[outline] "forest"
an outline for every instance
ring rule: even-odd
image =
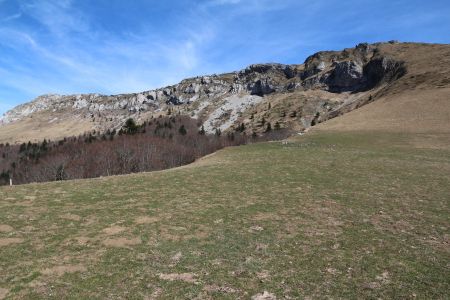
[[[234,146],[261,141],[281,139],[290,134],[286,129],[268,130],[262,135],[246,135],[244,125],[238,126],[236,130],[222,134],[219,129],[213,134],[207,134],[197,120],[184,116],[167,116],[149,120],[138,126],[133,119],[128,119],[120,130],[109,130],[105,132],[91,132],[75,137],[68,137],[58,141],[29,142],[18,145],[0,144],[0,185],[10,184],[10,178],[16,184],[89,178],[167,169],[191,163],[203,156],[228,146]]]

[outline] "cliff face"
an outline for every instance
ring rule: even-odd
[[[43,95],[29,103],[21,105],[6,113],[0,121],[0,140],[19,141],[47,138],[55,139],[68,135],[75,135],[91,130],[104,130],[121,127],[125,120],[131,117],[140,122],[159,115],[182,114],[197,118],[207,131],[212,132],[218,129],[226,131],[244,123],[245,131],[258,133],[265,130],[268,122],[277,123],[279,127],[288,127],[301,131],[317,123],[342,114],[374,100],[378,94],[407,73],[408,64],[398,55],[403,49],[427,46],[416,44],[390,43],[360,44],[355,47],[341,51],[331,51],[319,52],[307,58],[304,64],[294,65],[270,64],[260,64],[252,65],[241,71],[218,75],[204,76],[186,79],[175,85],[135,94],[112,95],[84,94],[66,96],[56,95]],[[16,136],[5,134],[8,128],[15,129],[10,131]],[[65,128],[64,133],[57,128]],[[74,126],[66,126],[69,122]],[[21,131],[21,124],[25,124]]]

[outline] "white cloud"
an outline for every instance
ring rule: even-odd
[[[22,13],[17,13],[12,15],[11,15],[3,18],[2,21],[5,22],[11,21],[19,18],[22,16]]]
[[[102,36],[96,40],[88,29],[88,21],[82,21],[85,31],[80,32],[82,44],[71,37],[68,32],[80,28],[72,15],[71,1],[43,1],[24,5],[23,11],[42,23],[49,30],[51,39],[30,29],[21,31],[9,27],[0,28],[0,43],[12,48],[28,57],[33,57],[33,64],[37,64],[40,69],[36,70],[36,65],[20,69],[11,62],[0,71],[3,76],[2,82],[24,93],[36,95],[49,92],[66,93],[89,92],[118,93],[140,91],[175,83],[194,72],[202,63],[202,47],[215,37],[214,29],[203,19],[192,18],[177,32],[177,36],[158,36],[151,32],[141,31],[119,37],[109,32],[95,32]],[[80,15],[80,20],[86,20],[85,16]]]
[[[33,0],[21,5],[22,12],[28,15],[36,20],[46,27],[51,33],[61,36],[71,32],[86,32],[90,29],[87,20],[81,12],[72,7],[72,0]]]
[[[70,0],[32,0],[22,6],[22,12],[40,22],[48,32],[43,33],[42,29],[21,27],[21,32],[13,26],[0,28],[0,44],[15,50],[20,58],[20,63],[0,59],[0,73],[1,83],[20,91],[24,95],[37,96],[44,93],[76,93],[97,92],[110,94],[142,91],[176,83],[186,77],[222,71],[227,61],[217,61],[218,57],[224,58],[221,47],[229,43],[218,39],[231,38],[242,39],[239,26],[242,14],[249,14],[255,11],[263,13],[274,9],[278,9],[284,5],[271,3],[267,0],[218,0],[210,2],[219,5],[228,5],[232,7],[220,11],[228,15],[216,16],[212,8],[202,5],[196,6],[174,24],[174,34],[168,34],[167,31],[157,32],[141,28],[129,34],[121,32],[120,36],[115,33],[95,28],[95,23],[75,7]],[[261,45],[257,45],[255,35],[252,41],[244,40],[247,44],[239,45],[231,40],[232,47],[251,47],[281,49],[278,38],[273,38],[269,41],[260,39]],[[249,64],[248,57],[238,57],[239,61]],[[226,56],[241,56],[239,50]],[[76,32],[76,39],[70,33]],[[291,40],[288,44],[292,47],[293,43]],[[255,28],[261,28],[256,23]]]

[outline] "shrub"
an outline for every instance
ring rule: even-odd
[[[139,127],[136,124],[133,118],[128,118],[130,119],[127,119],[123,127],[123,129],[124,133],[129,134],[133,134],[137,133]]]
[[[186,135],[187,133],[187,131],[184,125],[181,125],[179,129],[179,133],[182,135]]]

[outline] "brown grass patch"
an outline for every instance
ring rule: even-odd
[[[104,229],[103,228],[103,233],[107,234],[108,235],[113,235],[121,233],[125,231],[126,231],[127,228],[125,227],[115,225]]]
[[[124,238],[117,238],[115,239],[109,238],[105,240],[104,239],[103,243],[105,246],[110,247],[125,248],[129,248],[129,246],[134,246],[142,243],[141,239],[139,238],[134,238],[130,239]]]
[[[0,247],[5,246],[7,246],[13,244],[19,244],[24,242],[25,241],[21,238],[4,238],[0,239]]]
[[[32,207],[34,204],[34,202],[30,200],[24,200],[26,201],[22,201],[14,203],[15,205],[19,206],[28,207]]]
[[[140,216],[135,219],[135,223],[138,224],[149,224],[154,223],[159,221],[159,218],[155,217],[144,216]]]
[[[381,98],[360,108],[345,114],[342,116],[318,125],[314,130],[324,130],[353,131],[357,130],[368,131],[400,132],[405,133],[431,133],[435,134],[450,133],[450,128],[448,122],[450,114],[450,107],[449,102],[450,88],[444,88],[442,89],[412,90],[398,94],[388,95]],[[443,146],[447,148],[448,144]]]
[[[91,130],[94,123],[88,121],[78,116],[68,116],[61,112],[42,111],[42,112],[34,113],[32,118],[30,117],[25,118],[17,122],[4,125],[1,126],[0,135],[0,141],[4,143],[8,142],[16,143],[41,141],[45,138],[55,140],[70,136],[74,136]],[[60,119],[56,122],[48,123],[49,117],[57,117]]]
[[[5,299],[6,297],[9,292],[9,290],[8,289],[0,288],[0,300]]]
[[[7,233],[11,232],[15,229],[14,228],[6,224],[0,224],[0,232]]]

